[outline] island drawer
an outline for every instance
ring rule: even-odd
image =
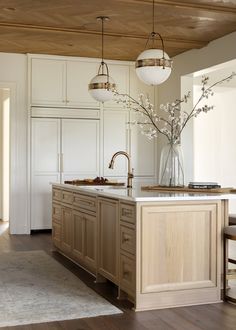
[[[53,188],[52,193],[52,199],[54,200],[61,201],[62,197],[62,191],[59,189]]]
[[[61,201],[64,203],[68,204],[72,204],[73,200],[73,193],[70,191],[64,191],[63,189],[62,193],[62,197]]]
[[[128,293],[132,296],[135,290],[135,260],[123,254],[121,254],[120,257],[120,286],[122,290]]]
[[[52,206],[52,216],[54,220],[55,221],[59,223],[61,222],[61,205],[56,203],[53,203]]]
[[[73,206],[90,211],[95,212],[96,212],[97,206],[97,202],[96,197],[89,196],[76,193],[74,193]]]
[[[123,221],[129,222],[130,223],[135,224],[135,218],[136,214],[135,209],[135,205],[123,203],[121,203],[120,206],[120,219]]]
[[[120,227],[120,247],[121,249],[134,255],[135,253],[135,245],[136,247],[135,240],[135,230],[122,225]]]

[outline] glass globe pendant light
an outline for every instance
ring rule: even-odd
[[[109,18],[104,16],[101,16],[96,19],[102,22],[102,59],[98,70],[98,74],[90,81],[88,88],[90,95],[96,100],[100,102],[105,102],[111,100],[113,97],[113,92],[116,88],[116,85],[113,79],[109,75],[109,71],[108,66],[104,61],[104,21],[109,20]]]
[[[154,31],[154,0],[153,0],[152,21],[153,32],[150,34],[146,43],[145,50],[140,54],[136,60],[135,65],[136,73],[139,79],[148,85],[158,85],[162,83],[167,80],[171,73],[173,61],[169,58],[168,54],[164,50],[164,43],[162,38],[160,34]],[[154,44],[156,37],[159,37],[161,41],[162,49],[154,48]],[[152,48],[146,49],[150,40],[152,43]]]

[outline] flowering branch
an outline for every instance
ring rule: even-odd
[[[201,113],[206,113],[214,108],[214,106],[205,105],[198,107],[201,101],[214,95],[213,88],[218,85],[231,80],[236,74],[233,72],[232,74],[208,87],[207,86],[210,77],[203,76],[201,81],[202,85],[201,90],[201,95],[189,114],[185,111],[181,111],[181,105],[188,102],[189,98],[191,97],[191,93],[189,92],[180,99],[176,99],[173,103],[167,103],[166,105],[160,104],[160,110],[165,112],[164,116],[158,116],[154,109],[154,106],[147,95],[146,99],[143,94],[140,94],[138,100],[136,100],[128,94],[121,94],[116,91],[114,93],[116,103],[122,103],[124,107],[132,110],[140,115],[142,118],[131,123],[138,125],[141,129],[142,134],[146,135],[150,139],[157,137],[160,134],[164,134],[170,143],[176,143],[180,142],[180,137],[183,130],[186,125],[191,118],[196,117]]]

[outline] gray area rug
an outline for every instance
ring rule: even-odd
[[[0,327],[36,323],[73,319],[121,313],[119,309],[112,305],[89,288],[67,269],[43,251],[31,251],[29,252],[18,252],[4,253],[0,254]]]

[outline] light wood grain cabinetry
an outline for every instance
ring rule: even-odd
[[[54,245],[68,257],[78,263],[86,269],[95,274],[97,267],[97,217],[96,213],[97,207],[96,197],[89,196],[77,193],[70,190],[59,189],[53,188],[52,221],[52,237]]]
[[[72,249],[72,210],[71,208],[66,206],[62,206],[62,215],[61,234],[61,248],[64,253],[66,253],[70,254]]]
[[[119,212],[120,216],[120,289],[128,294],[131,300],[134,301],[135,299],[135,291],[136,283],[135,285],[136,275],[136,206],[135,204],[120,202]]]
[[[99,226],[98,224],[99,242],[98,249],[99,253],[98,266],[98,272],[105,277],[118,285],[119,275],[119,218],[119,204],[117,200],[106,198],[98,198],[98,209],[99,211],[98,216]]]
[[[128,200],[111,198],[94,194],[87,195],[77,191],[62,189],[61,194],[55,186],[53,192],[53,241],[58,250],[97,276],[98,280],[104,277],[117,285],[120,299],[124,295],[134,303],[135,310],[145,310],[207,303],[220,301],[221,281],[222,236],[221,231],[227,217],[227,200],[214,200],[150,202],[133,202]],[[71,203],[71,193],[74,197]]]
[[[73,209],[73,224],[72,229],[73,227],[72,250],[72,256],[83,266],[89,270],[94,273],[96,272],[97,262],[97,219],[96,214],[83,208],[76,206],[78,210]],[[85,203],[87,197],[83,195],[82,199]],[[88,195],[88,203],[92,202]]]

